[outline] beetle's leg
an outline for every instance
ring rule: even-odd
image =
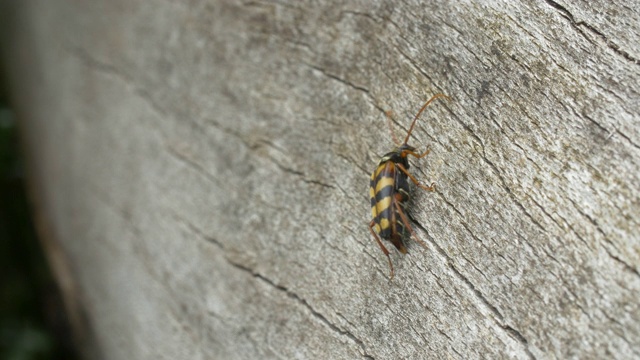
[[[398,163],[394,164],[405,174],[411,179],[414,184],[423,189],[427,191],[433,192],[436,188],[436,185],[437,184],[433,183],[429,186],[424,185],[419,183],[417,179],[411,174],[407,171],[407,170],[402,164]]]
[[[418,238],[415,234],[402,208],[400,204],[396,202],[395,205],[396,205],[396,209],[401,218],[402,221],[404,225],[409,231],[411,235],[411,237],[419,243],[426,249],[427,247],[426,243]]]
[[[374,225],[375,227],[375,221],[374,223],[373,219],[369,225],[369,229],[372,235],[373,235],[379,246],[386,256],[388,260],[390,268],[390,280],[393,279],[394,275],[394,269],[390,258],[390,254],[389,252],[383,244],[378,236],[373,229]]]
[[[408,150],[404,150],[403,152],[405,155],[408,154],[413,156],[419,159],[424,157],[430,153],[430,148],[426,148],[428,149],[424,152],[425,153],[419,154],[413,151]]]

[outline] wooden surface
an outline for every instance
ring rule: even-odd
[[[14,102],[22,122],[35,201],[43,236],[88,353],[106,359],[248,359],[537,358],[639,358],[640,350],[640,17],[637,7],[621,1],[576,2],[360,1],[34,1],[6,4],[5,51]],[[393,110],[397,134],[405,132],[412,116],[428,97],[443,91],[453,100],[433,102],[417,125],[410,143],[433,153],[411,165],[418,179],[439,184],[436,193],[415,192],[411,214],[419,237],[429,245],[427,250],[410,241],[408,255],[391,252],[397,276],[389,282],[387,260],[369,234],[368,181],[380,156],[394,147],[383,112]]]

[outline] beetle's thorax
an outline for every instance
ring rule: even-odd
[[[402,152],[406,150],[413,151],[416,149],[408,144],[402,144],[402,145],[387,153],[380,159],[379,165],[389,161],[402,164],[407,170],[409,166],[406,155]]]

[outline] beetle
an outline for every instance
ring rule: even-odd
[[[394,271],[389,252],[382,242],[381,238],[389,241],[404,255],[407,251],[402,239],[408,234],[424,247],[428,247],[423,241],[416,237],[409,223],[406,213],[407,204],[410,198],[409,178],[417,186],[426,191],[434,192],[437,184],[433,183],[429,186],[421,184],[408,170],[410,166],[408,160],[409,155],[419,159],[424,157],[430,153],[429,148],[423,153],[417,153],[413,146],[407,144],[417,120],[429,104],[437,98],[451,99],[443,94],[436,94],[425,103],[415,116],[408,131],[403,143],[384,155],[380,160],[370,179],[370,193],[372,220],[369,225],[369,230],[388,260],[390,268],[390,279],[394,278]],[[397,145],[397,140],[391,128],[392,135]],[[386,114],[390,120],[390,113]]]

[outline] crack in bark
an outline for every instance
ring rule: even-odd
[[[472,292],[481,302],[497,319],[497,325],[504,330],[514,338],[522,345],[524,350],[531,359],[535,359],[529,348],[528,341],[519,331],[507,324],[506,324],[503,316],[495,306],[489,302],[485,296],[474,286],[472,282],[463,275],[460,271],[456,269],[453,263],[449,263],[449,267],[456,275]]]
[[[187,226],[187,228],[198,236],[206,240],[214,245],[220,249],[224,251],[226,250],[223,244],[217,239],[213,237],[206,234],[196,226],[186,219],[174,212],[172,215],[173,219]]]
[[[361,91],[367,94],[370,94],[369,90],[365,87],[359,86],[345,79],[341,78],[338,76],[330,73],[325,69],[316,65],[304,62],[305,65],[321,73],[325,76],[330,78],[359,91]]]
[[[632,351],[636,354],[640,354],[640,350],[639,352],[637,348],[633,346],[635,345],[632,340],[630,340],[626,337],[624,332],[625,326],[619,321],[614,317],[610,316],[603,308],[601,311],[606,319],[616,324],[622,329],[624,330],[620,331],[620,329],[611,328],[612,332],[619,336],[622,340],[628,344]]]
[[[201,165],[189,157],[179,151],[172,146],[167,146],[168,153],[177,159],[187,164],[215,184],[229,186],[233,186],[233,184],[220,180],[215,177]],[[337,188],[335,186],[315,179],[308,179],[305,173],[285,166],[281,164],[272,157],[267,155],[268,159],[275,164],[278,168],[284,172],[300,177],[303,182],[327,188],[333,189]],[[237,138],[248,148],[254,150],[259,145],[252,145],[245,141],[240,135],[219,126],[213,122],[207,123],[220,129],[224,132]],[[261,143],[270,145],[275,148],[278,148],[276,146],[267,141],[261,141]],[[199,124],[192,122],[192,123],[199,127]]]
[[[609,134],[612,132],[606,128],[584,112],[581,113],[583,114],[578,114],[573,107],[572,109],[577,118],[581,116],[585,118],[590,122],[592,123],[605,134]]]
[[[344,15],[350,15],[364,17],[369,19],[375,23],[379,23],[380,21],[381,20],[377,19],[370,14],[353,10],[344,10],[340,12],[339,17],[340,19],[344,17]]]
[[[392,43],[391,45],[414,67],[417,71],[429,81],[433,84],[433,79],[419,66],[418,65],[415,60],[414,60],[404,52],[396,45]],[[404,40],[408,42],[406,39]]]
[[[135,93],[158,113],[162,115],[167,115],[167,113],[153,98],[147,90],[137,85],[134,78],[120,70],[115,66],[96,59],[86,50],[80,47],[65,47],[64,49],[74,57],[75,57],[85,64],[87,67],[95,69],[100,72],[111,75],[121,80],[131,87]]]
[[[621,49],[621,47],[611,40],[602,32],[597,29],[593,26],[583,21],[577,21],[572,13],[567,8],[552,0],[545,0],[546,3],[560,12],[564,18],[568,20],[571,26],[583,36],[587,41],[592,42],[581,28],[582,26],[605,43],[613,52],[636,65],[640,65],[640,60],[633,57],[628,52]]]
[[[436,326],[433,327],[443,336],[449,340],[449,344],[453,344],[454,342],[454,340],[445,332],[438,327]],[[460,356],[460,358],[464,358],[463,357],[452,345],[450,348]]]
[[[363,341],[357,338],[354,334],[347,330],[343,330],[331,322],[323,315],[316,310],[304,299],[286,287],[278,284],[254,270],[242,264],[230,260],[228,256],[224,255],[222,256],[230,265],[251,275],[276,289],[285,293],[290,298],[295,300],[309,310],[313,316],[318,319],[332,330],[347,337],[356,343],[362,349],[363,358],[374,360],[373,356],[367,354],[366,347]],[[219,240],[204,233],[197,227],[187,220],[175,213],[174,212],[173,218],[187,226],[187,228],[198,236],[206,240],[220,249],[225,252],[226,248]]]
[[[288,173],[300,177],[302,181],[308,184],[312,184],[331,189],[336,189],[337,186],[314,179],[309,179],[305,173],[301,171],[286,166],[282,164],[278,161],[274,157],[267,153],[267,158],[273,163],[281,170],[286,173]],[[287,151],[281,148],[272,142],[266,139],[263,139],[258,142],[273,148],[282,153],[286,153]]]
[[[337,156],[344,160],[348,163],[353,165],[361,170],[362,170],[363,173],[367,175],[370,175],[370,171],[365,168],[358,162],[341,153],[337,152],[336,155]]]
[[[586,218],[595,228],[598,233],[604,238],[602,239],[620,254],[620,251],[613,242],[602,229],[599,225],[596,220],[581,210],[577,203],[572,199],[568,199],[573,205],[579,214]],[[603,247],[606,253],[614,260],[622,265],[623,265],[624,269],[629,271],[639,277],[640,277],[640,272],[635,268],[623,260],[619,257],[612,254],[610,250],[605,246]]]
[[[474,233],[466,222],[462,220],[466,217],[457,209],[455,205],[448,200],[442,193],[437,190],[436,189],[436,193],[442,198],[444,202],[448,205],[457,213],[460,218],[460,223],[470,236],[476,241],[480,243],[483,248],[490,250],[486,246],[483,240],[481,239]],[[410,219],[415,222],[417,221],[409,214]],[[475,269],[475,264],[469,261],[474,267]],[[478,270],[481,274],[483,273]]]
[[[639,150],[640,150],[640,144],[638,144],[635,142],[628,136],[619,130],[618,129],[614,129],[613,133],[611,134],[616,133],[623,137],[626,140],[634,147]]]
[[[533,217],[526,209],[524,205],[517,199],[515,195],[507,184],[506,181],[495,164],[488,159],[485,155],[482,155],[483,160],[490,166],[500,181],[503,187],[506,191],[509,197],[514,203],[523,213],[527,217],[531,220],[531,222],[539,228],[543,233],[547,233],[546,229],[536,220]]]
[[[180,152],[172,146],[167,146],[167,153],[176,159],[183,163],[192,168],[197,172],[202,175],[208,180],[213,183],[219,185],[229,185],[229,183],[221,180],[215,177],[202,166],[191,158]]]
[[[456,116],[453,112],[449,111],[453,118],[479,143],[482,149],[480,156],[484,162],[488,164],[500,181],[501,185],[506,191],[508,196],[517,207],[523,212],[525,216],[529,218],[533,224],[537,226],[543,233],[547,233],[546,229],[536,220],[533,217],[526,209],[522,203],[517,199],[515,195],[507,184],[499,169],[497,167],[493,162],[489,160],[486,154],[486,150],[484,144],[477,134],[465,123]]]
[[[555,223],[558,228],[562,230],[565,227],[557,221],[547,210],[530,195],[525,196],[534,203],[534,205],[554,223]],[[560,216],[565,222],[568,226],[569,228],[573,230],[572,228],[565,219]],[[582,239],[578,236],[584,243],[587,247],[589,247],[587,243]]]
[[[271,155],[266,157],[282,171],[296,176],[300,178],[304,183],[316,185],[326,188],[333,189],[337,188],[335,186],[327,183],[322,182],[318,180],[310,179],[307,178],[305,173],[301,171],[291,168],[285,166],[280,163],[274,158]]]
[[[293,5],[287,3],[283,1],[270,0],[268,1],[248,1],[241,3],[242,6],[249,7],[259,7],[270,6],[275,5],[285,7],[283,8],[294,9],[296,10],[300,8],[298,8]]]
[[[591,316],[577,300],[580,299],[571,289],[568,285],[564,279],[560,278],[552,272],[549,272],[555,277],[563,284],[565,289],[574,297],[576,306],[580,309],[582,313],[590,319],[592,319]],[[465,260],[484,277],[487,278],[482,271],[476,267],[474,263],[465,258]],[[559,261],[545,250],[543,249],[544,253],[559,265],[562,266]],[[461,217],[462,215],[457,210],[443,195],[439,193],[442,197],[444,201],[452,207]],[[476,240],[480,241],[467,227],[463,225],[465,228],[471,235]],[[506,329],[508,328],[514,331],[517,331],[506,324],[501,326]],[[537,202],[536,205],[541,206]],[[551,217],[548,213],[547,216]],[[577,233],[576,236],[580,237]],[[486,303],[490,306],[492,305]],[[412,219],[412,221],[416,221]],[[586,243],[587,242],[583,240]]]
[[[527,339],[516,329],[505,323],[504,317],[496,307],[490,303],[484,295],[476,288],[474,284],[461,273],[454,265],[452,260],[446,252],[436,243],[430,238],[430,242],[439,254],[445,259],[448,266],[452,271],[456,278],[464,283],[466,286],[484,306],[495,317],[492,319],[496,322],[497,326],[504,330],[520,343],[524,351],[531,359],[535,359],[535,357],[530,350]],[[412,222],[423,231],[428,234],[428,232],[424,226],[412,218]]]
[[[382,114],[386,116],[387,112],[380,106],[378,104],[375,98],[373,97],[368,89],[364,87],[356,85],[348,81],[330,73],[325,69],[316,65],[310,63],[304,62],[304,66],[305,65],[315,70],[320,72],[331,79],[335,80],[352,88],[363,92],[371,101],[372,106],[379,110]],[[395,119],[392,119],[392,122],[401,127]]]
[[[610,252],[607,248],[605,248],[605,252],[614,260],[620,264],[624,269],[634,274],[639,277],[640,277],[640,272],[635,268],[630,265],[619,257]]]
[[[323,315],[312,307],[307,301],[285,286],[278,284],[272,280],[252,269],[244,265],[234,262],[227,258],[228,263],[232,266],[244,272],[248,273],[255,278],[269,285],[275,289],[282,292],[290,298],[304,306],[312,315],[329,328],[335,332],[350,339],[360,347],[362,351],[363,358],[374,360],[373,356],[367,354],[366,347],[363,341],[357,338],[354,334],[347,330],[342,329],[330,321]]]
[[[578,301],[579,297],[573,292],[564,279],[560,277],[556,274],[551,271],[548,271],[555,277],[562,282],[566,290],[574,296],[575,300],[574,304],[591,320],[592,320],[591,316]],[[581,241],[584,243],[587,248],[592,248],[582,236],[576,231],[572,225],[568,223],[565,219],[560,216],[574,235]],[[622,266],[627,270],[635,273],[640,276],[635,269],[631,267],[623,261],[614,255],[606,248],[603,249],[615,260],[619,261]],[[565,266],[543,247],[542,246],[542,251],[560,267]],[[547,213],[541,205],[534,201],[533,202],[548,216],[562,229],[562,226],[551,217],[551,215]]]

